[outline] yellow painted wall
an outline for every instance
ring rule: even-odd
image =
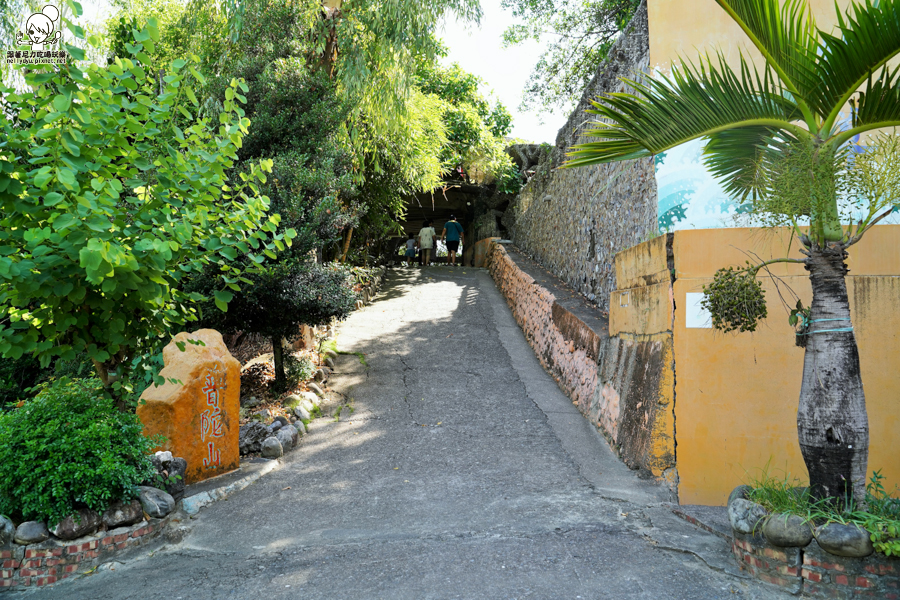
[[[673,60],[683,56],[694,60],[700,52],[714,54],[716,49],[721,49],[732,66],[737,66],[739,48],[761,65],[762,57],[749,43],[744,33],[714,0],[648,0],[648,11],[650,34],[650,67],[668,71]],[[834,0],[808,0],[818,27],[830,33],[836,23]],[[836,0],[843,11],[850,4],[850,0]]]
[[[772,466],[803,478],[807,476],[797,442],[796,413],[802,375],[803,349],[793,345],[793,329],[787,324],[787,310],[781,305],[771,277],[761,277],[766,293],[770,317],[754,333],[724,334],[712,329],[685,327],[686,293],[701,291],[719,267],[743,264],[749,251],[763,258],[783,256],[789,239],[783,232],[775,234],[757,229],[711,229],[678,231],[674,234],[675,286],[675,338],[677,466],[680,479],[679,498],[682,504],[724,505],[730,491],[771,460]],[[869,472],[880,468],[888,478],[889,488],[900,483],[900,257],[900,225],[877,226],[858,244],[850,248],[848,286],[852,317],[859,349],[870,427]],[[810,284],[801,265],[775,265],[772,270],[809,305],[811,295]]]

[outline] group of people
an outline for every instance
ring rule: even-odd
[[[410,232],[406,245],[405,255],[408,266],[412,265],[417,256],[417,250],[419,257],[419,264],[426,266],[431,264],[432,254],[435,248],[435,243],[437,236],[436,231],[433,226],[433,221],[425,220],[421,229],[417,235]],[[455,216],[451,215],[449,220],[444,225],[440,240],[446,243],[448,254],[448,264],[455,266],[457,253],[464,238],[463,226],[456,220]]]

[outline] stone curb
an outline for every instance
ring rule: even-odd
[[[182,510],[187,514],[192,516],[197,514],[202,508],[212,503],[226,498],[233,493],[247,487],[261,477],[281,467],[283,463],[279,460],[271,460],[259,469],[223,487],[205,491],[189,497],[185,497],[182,501]]]

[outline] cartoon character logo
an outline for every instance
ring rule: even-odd
[[[25,35],[17,31],[16,38],[17,45],[21,45],[30,42],[32,51],[45,50],[45,46],[53,43],[59,40],[61,36],[61,31],[54,32],[54,23],[59,19],[60,13],[58,9],[52,5],[47,5],[43,7],[41,12],[32,14],[27,20],[25,26]]]

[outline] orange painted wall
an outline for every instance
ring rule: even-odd
[[[744,264],[747,250],[765,259],[784,255],[789,239],[783,230],[776,233],[750,229],[708,229],[676,231],[673,245],[676,275],[674,290],[675,306],[676,429],[680,503],[687,504],[725,505],[728,493],[771,460],[771,467],[805,479],[807,475],[797,443],[796,414],[802,373],[803,349],[795,346],[793,333],[771,277],[762,277],[770,316],[754,333],[723,334],[713,329],[686,327],[686,293],[699,293],[719,267]],[[870,430],[869,472],[879,468],[888,478],[889,489],[900,482],[900,257],[900,225],[877,226],[858,244],[850,248],[848,287],[852,318],[859,347],[863,382],[866,395]],[[810,284],[801,265],[775,265],[772,270],[808,304],[811,297]],[[791,254],[798,256],[795,240]]]

